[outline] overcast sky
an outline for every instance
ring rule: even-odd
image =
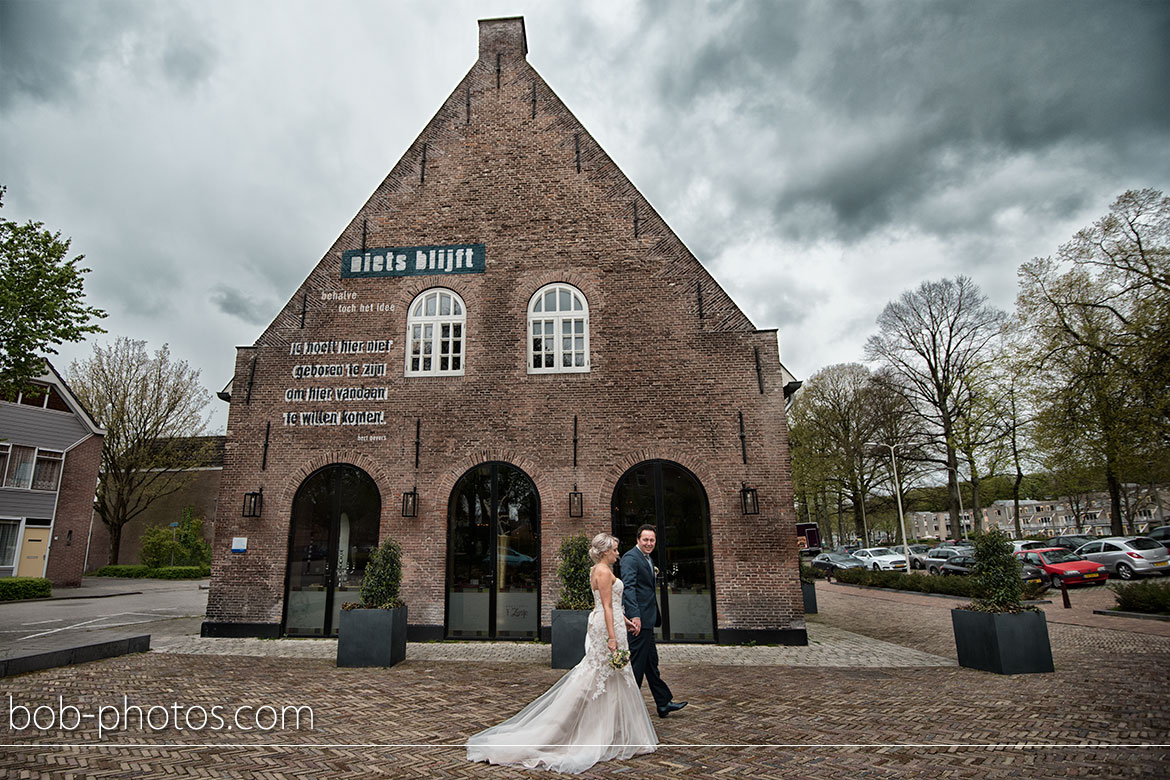
[[[40,220],[73,239],[73,252],[86,254],[89,303],[109,311],[104,340],[123,335],[162,345],[198,368],[209,391],[230,380],[236,345],[251,344],[400,157],[477,58],[477,18],[524,15],[530,62],[759,328],[779,328],[782,360],[800,379],[831,363],[857,360],[884,303],[924,280],[967,274],[1003,309],[1013,307],[1019,263],[1052,253],[1128,188],[1170,188],[1170,1],[995,0],[942,2],[813,0],[721,2],[453,2],[200,0],[196,2],[0,0],[0,183],[8,185],[4,217]],[[61,369],[90,349],[67,344],[55,361]],[[214,427],[223,429],[227,406],[216,399]]]

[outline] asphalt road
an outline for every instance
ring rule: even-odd
[[[0,651],[15,653],[51,642],[83,641],[86,633],[116,629],[123,632],[168,636],[198,634],[207,604],[207,581],[160,581],[126,580],[98,581],[94,578],[87,578],[85,586],[75,589],[54,589],[54,596],[68,597],[10,603],[0,602]]]

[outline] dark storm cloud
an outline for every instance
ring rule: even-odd
[[[260,326],[266,325],[271,319],[273,315],[273,307],[269,304],[263,304],[242,293],[238,289],[221,284],[212,291],[211,300],[220,311],[240,319],[249,324]]]
[[[31,0],[0,0],[0,106],[7,107],[20,98],[42,103],[69,100],[83,93],[88,82],[99,68],[111,64],[149,74],[157,71],[177,89],[187,89],[209,76],[215,62],[215,50],[190,22],[184,9],[165,4],[151,4],[121,0],[104,0],[98,2]]]
[[[662,118],[647,126],[646,145],[668,138],[676,149],[692,151],[695,159],[718,159],[728,171],[737,214],[774,219],[787,237],[803,238],[830,233],[853,241],[896,221],[939,232],[964,226],[932,222],[918,210],[940,190],[977,178],[1012,156],[1043,155],[1056,148],[1079,150],[1098,166],[1124,166],[1130,145],[1148,146],[1151,136],[1170,146],[1170,3],[1049,0],[966,2],[818,2],[693,4],[674,24],[646,25],[660,48],[691,46],[655,74],[653,87],[666,109]],[[715,138],[688,138],[680,116],[714,107],[726,112]],[[1071,193],[1065,199],[1069,215],[1084,206],[1090,193]],[[967,214],[967,229],[984,227],[986,213]],[[646,4],[642,18],[654,20],[659,3]],[[1025,202],[1019,193],[1002,192],[1003,202]],[[757,156],[740,158],[746,145]],[[702,25],[688,17],[706,16]]]

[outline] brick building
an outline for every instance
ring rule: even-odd
[[[55,586],[79,586],[85,566],[105,430],[99,427],[47,361],[45,373],[33,382],[30,390],[0,400],[0,576],[47,577]]]
[[[205,436],[186,439],[193,451],[199,454],[192,459],[197,464],[183,470],[185,479],[174,492],[154,499],[146,509],[123,525],[120,536],[118,564],[129,565],[141,563],[142,540],[145,533],[150,527],[164,527],[183,520],[185,510],[191,508],[194,517],[203,519],[202,536],[209,544],[213,542],[214,523],[220,479],[222,471],[224,442],[222,436]],[[110,563],[110,538],[109,529],[98,516],[95,520],[91,537],[87,571],[94,571]]]
[[[354,599],[368,551],[388,534],[402,542],[411,638],[530,639],[546,635],[557,594],[556,553],[565,535],[613,530],[627,550],[642,522],[657,526],[664,641],[805,643],[785,419],[785,382],[775,330],[757,330],[528,63],[524,22],[514,17],[479,22],[479,59],[255,344],[238,349],[219,498],[206,635],[328,635],[336,632],[340,604]]]

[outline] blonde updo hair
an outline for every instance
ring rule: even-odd
[[[598,563],[603,555],[611,549],[615,549],[618,545],[618,538],[606,533],[601,533],[594,537],[590,546],[589,555],[591,559],[594,563]]]

